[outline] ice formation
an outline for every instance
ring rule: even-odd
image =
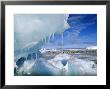
[[[34,59],[26,60],[21,63],[21,65],[19,65],[19,61],[17,66],[16,63],[15,64],[15,68],[17,68],[18,74],[31,75],[96,75],[96,71],[97,69],[96,65],[93,61],[87,60],[78,59],[74,57],[71,58],[71,56],[67,54],[63,54],[63,53],[56,55],[54,58],[47,61],[43,58],[42,59],[42,55],[40,55],[40,51],[39,50],[41,49],[42,45],[49,41],[50,37],[52,36],[53,40],[55,34],[62,34],[64,30],[68,27],[66,20],[68,17],[67,15],[65,19],[65,15],[61,14],[62,15],[56,14],[52,15],[50,14],[44,15],[38,14],[40,15],[33,15],[33,18],[32,15],[22,15],[18,14],[20,15],[16,15],[15,21],[17,22],[15,28],[15,48],[18,48],[14,50],[17,51],[19,50],[17,49],[23,49],[19,52],[18,56],[20,54],[20,56],[24,56],[25,55],[21,55],[22,53],[19,53],[21,52],[28,54],[36,53],[37,57],[34,61]],[[62,48],[63,46],[63,41],[62,42]],[[20,67],[18,68],[18,64]],[[18,60],[14,61],[16,62]],[[52,26],[49,25],[51,24]],[[63,35],[62,38],[63,39]],[[24,39],[26,40],[23,40]]]

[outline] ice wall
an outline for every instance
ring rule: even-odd
[[[54,34],[58,34],[63,32],[68,26],[67,22],[66,21],[67,17],[68,19],[68,14],[67,16],[63,14],[15,14],[14,17],[14,34],[15,38],[14,41],[15,51],[23,48],[25,50],[32,48],[29,51],[36,49],[34,48],[40,48],[42,44],[43,45],[46,41],[47,42],[48,39],[52,34],[54,38]]]

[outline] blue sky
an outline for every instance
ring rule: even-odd
[[[66,30],[65,28],[65,31],[61,34],[55,34],[53,39],[52,35],[50,38],[50,40],[42,47],[53,48],[61,48],[62,42],[62,35],[63,33],[63,47],[66,48],[85,48],[91,46],[97,46],[97,14],[69,14],[68,19],[67,17],[67,22],[69,26]]]

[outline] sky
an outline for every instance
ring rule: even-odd
[[[61,48],[63,44],[63,48],[85,48],[91,46],[97,46],[97,14],[15,14],[14,17],[14,49],[17,50],[21,48],[21,49],[27,47],[27,48],[32,47],[34,46],[32,45],[36,45],[36,47],[40,46],[42,48]]]
[[[67,17],[67,22],[69,26],[62,34],[56,34],[54,35],[54,39],[51,37],[49,41],[49,42],[44,45],[45,48],[62,48],[62,44],[63,46],[63,48],[84,48],[92,46],[97,46],[97,14],[69,14],[68,19]],[[63,39],[62,37],[63,35]]]

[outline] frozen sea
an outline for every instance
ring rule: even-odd
[[[16,65],[15,68],[15,75],[20,76],[96,76],[97,74],[97,57],[96,53],[74,53],[70,54],[66,53],[59,53],[53,52],[55,53],[51,52],[53,53],[49,52],[51,53],[42,53],[43,56],[38,59],[25,60],[23,64],[19,67],[15,64]]]

